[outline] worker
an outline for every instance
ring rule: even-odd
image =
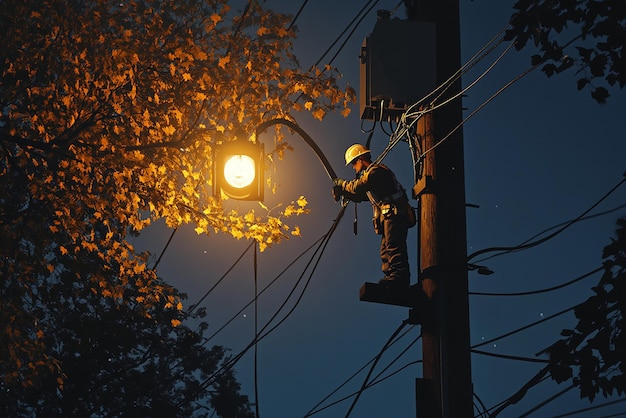
[[[409,202],[405,190],[397,180],[393,172],[385,165],[372,162],[370,149],[360,144],[354,144],[345,151],[345,163],[353,167],[357,175],[354,180],[334,179],[332,193],[335,201],[339,201],[342,196],[354,202],[370,201],[373,209],[373,219],[374,231],[381,236],[380,255],[384,277],[378,282],[381,284],[406,287],[410,286],[410,274],[406,241],[408,228],[414,226],[416,221],[414,211]]]

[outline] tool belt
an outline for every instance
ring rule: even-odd
[[[400,206],[393,203],[385,203],[373,205],[373,224],[374,230],[377,235],[381,235],[383,232],[383,224],[384,220],[389,219],[400,214],[405,215],[407,220],[407,227],[411,228],[416,225],[416,216],[414,208],[410,204],[405,198],[403,201],[399,202]]]

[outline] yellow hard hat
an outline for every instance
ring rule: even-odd
[[[350,165],[355,159],[363,155],[370,153],[370,150],[364,146],[360,144],[354,144],[347,149],[345,153],[345,159],[346,165]]]

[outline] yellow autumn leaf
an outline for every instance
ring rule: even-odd
[[[305,197],[304,196],[300,196],[297,201],[297,204],[301,207],[305,207],[308,203]]]
[[[212,21],[214,25],[215,25],[222,20],[221,16],[217,14],[213,14],[210,18]]]
[[[321,121],[325,115],[325,111],[322,109],[316,109],[312,114],[314,117],[315,118]]]
[[[226,65],[230,62],[230,55],[229,55],[225,57],[221,57],[218,61],[218,66],[223,69],[226,69]]]
[[[171,324],[173,327],[177,327],[181,325],[181,321],[177,319],[173,319],[171,320]]]

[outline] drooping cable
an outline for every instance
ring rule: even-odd
[[[183,316],[188,317],[199,305],[226,277],[236,266],[243,257],[250,249],[254,245],[256,241],[252,241],[246,248],[242,253],[236,260],[218,280],[195,304],[191,305],[187,311]]]
[[[517,245],[519,246],[524,245],[528,243],[550,231],[561,227],[570,223],[575,220],[569,220],[564,222],[563,222],[545,229]],[[618,206],[611,209],[586,216],[579,218],[578,222],[591,219],[609,214],[625,208],[626,204],[623,204]],[[478,263],[509,253],[506,251],[504,252],[500,252],[480,259],[475,262]]]
[[[253,259],[254,271],[254,315],[255,319],[254,320],[255,340],[258,339],[258,274],[257,249],[258,245],[255,239],[254,244],[254,255]],[[254,382],[255,404],[255,413],[256,418],[260,418],[259,409],[258,378],[258,344],[255,344],[254,351]]]
[[[337,227],[345,211],[346,206],[342,206],[339,214],[328,232],[321,241],[315,254],[320,253],[317,260],[312,270],[300,296],[291,309],[280,321],[269,330],[265,331],[270,325],[273,320],[285,305],[285,301],[274,315],[258,333],[260,335],[256,338],[235,356],[228,361],[212,374],[205,379],[198,387],[199,392],[205,389],[209,386],[221,375],[228,370],[232,369],[237,362],[255,345],[260,341],[269,335],[291,315],[299,303],[318,265],[325,248]],[[183,399],[178,405],[184,405],[189,399]],[[305,272],[312,260],[312,258],[305,268]]]
[[[468,292],[469,295],[478,296],[521,296],[534,295],[538,294],[545,293],[563,288],[575,283],[576,283],[601,271],[604,270],[604,267],[600,267],[595,269],[576,278],[564,283],[548,288],[532,291],[523,292],[503,293],[476,292]]]
[[[409,323],[408,320],[404,320],[391,336],[380,351],[373,363],[366,377],[365,378],[361,387],[354,399],[352,403],[345,416],[345,418],[348,418],[359,400],[361,395],[367,386],[369,379],[382,355],[387,349],[395,338],[405,326]]]
[[[552,319],[564,314],[577,308],[582,304],[578,304],[571,307],[534,322],[522,327],[486,341],[476,344],[470,347],[472,350],[477,348],[494,342],[510,336]]]
[[[559,397],[573,389],[576,385],[572,384],[571,385],[565,388],[559,392],[540,403],[526,412],[519,416],[519,418],[523,418],[528,416]]]
[[[334,389],[325,397],[321,400],[308,411],[304,416],[304,418],[311,416],[316,413],[321,412],[324,408],[318,410],[317,408],[336,393],[343,387],[359,374],[369,365],[376,359],[376,355],[366,363],[338,386]],[[390,347],[392,346],[402,339],[413,327],[411,327],[391,343]],[[334,403],[330,405],[334,405]]]
[[[512,85],[527,75],[534,70],[540,66],[537,64],[517,76],[510,81],[493,94],[487,99],[482,103],[446,135],[432,146],[428,149],[424,151],[420,157],[423,158],[429,153],[438,147],[449,138],[469,120],[500,94]]]
[[[303,4],[300,7],[298,11],[292,20],[290,24],[287,29],[290,30],[294,25],[296,21],[299,17],[302,11],[307,4],[308,2],[308,0],[304,0]]]
[[[583,412],[586,412],[602,408],[616,404],[626,402],[626,398],[621,398],[623,399],[619,399],[588,407],[574,411],[569,412],[564,414],[556,415],[549,418],[563,418],[568,417],[573,415],[577,415]],[[626,412],[625,412],[614,415],[610,415],[601,417],[598,418],[606,418],[622,416],[626,415]]]
[[[326,234],[325,234],[308,247],[289,263],[272,281],[261,290],[257,296],[258,297],[262,295],[266,291],[282,277],[296,262],[313,248],[317,245],[325,238]],[[236,313],[224,324],[216,331],[209,337],[204,341],[204,344],[208,343],[211,340],[217,335],[238,317],[247,308],[254,303],[254,299],[245,305]]]
[[[467,258],[468,261],[482,254],[489,252],[500,251],[509,253],[510,252],[523,250],[534,247],[547,241],[553,238],[574,224],[578,222],[602,202],[617,190],[620,186],[626,182],[626,172],[625,176],[603,196],[586,210],[577,217],[564,225],[563,227],[541,239],[521,245],[509,247],[492,247],[483,249],[470,254]]]
[[[159,256],[151,270],[155,271],[157,267],[161,261],[172,240],[178,229],[179,228],[174,228],[167,241]]]
[[[367,385],[366,389],[373,387],[383,382],[401,372],[407,368],[414,365],[419,364],[424,362],[421,360],[416,360],[408,363],[395,370],[387,375],[380,378],[371,382]],[[357,395],[360,391],[356,391],[341,398],[325,406],[314,411],[308,416],[312,416],[340,403],[353,397]]]
[[[330,51],[339,41],[354,23],[358,20],[360,15],[366,16],[372,8],[377,4],[379,0],[368,0],[368,1],[361,9],[347,26],[343,30],[339,36],[335,39],[327,49],[320,57],[311,68],[317,67],[322,61]],[[372,1],[374,1],[374,3],[365,15],[363,15],[364,12],[369,6]],[[342,50],[341,49],[345,45],[345,41],[344,43],[338,52]],[[359,23],[363,18],[362,16],[360,21],[359,19]],[[335,53],[335,58],[337,55]],[[352,32],[354,32],[354,28]]]
[[[471,352],[482,355],[505,359],[521,361],[527,362],[538,363],[549,363],[549,360],[532,358],[516,356],[500,354],[487,352],[479,350],[472,349]]]

